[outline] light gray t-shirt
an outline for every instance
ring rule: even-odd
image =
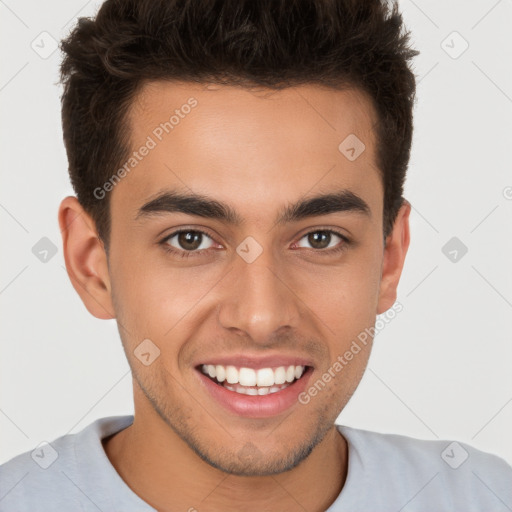
[[[347,441],[349,450],[347,479],[341,493],[326,512],[427,512],[460,511],[503,512],[512,510],[512,467],[498,457],[457,442],[420,440],[400,435],[384,434],[336,425]],[[0,466],[0,512],[99,512],[154,512],[155,510],[134,493],[122,479],[111,464],[102,446],[102,439],[131,425],[134,419],[132,415],[100,418],[76,434],[69,434],[17,456]]]

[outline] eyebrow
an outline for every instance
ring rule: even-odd
[[[178,212],[221,221],[237,226],[244,225],[244,219],[229,205],[203,195],[192,193],[182,193],[175,191],[163,191],[147,202],[139,209],[135,219],[136,221],[159,215]],[[371,210],[368,204],[359,196],[346,188],[333,193],[323,194],[301,200],[286,206],[279,212],[275,224],[282,224],[299,221],[306,218],[340,212],[356,213],[371,217]]]

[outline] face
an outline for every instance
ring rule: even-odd
[[[236,87],[154,82],[145,86],[134,102],[129,116],[132,150],[139,152],[110,192],[111,230],[107,288],[135,383],[135,411],[150,408],[207,463],[231,474],[262,475],[281,472],[296,466],[324,439],[359,383],[367,363],[372,339],[339,371],[332,368],[364,330],[375,326],[376,315],[391,308],[405,252],[386,253],[383,242],[383,185],[376,164],[374,127],[376,116],[367,98],[357,91],[336,91],[311,85],[277,91],[240,89]],[[332,377],[312,395],[307,391],[328,372]],[[409,241],[401,235],[402,250]]]

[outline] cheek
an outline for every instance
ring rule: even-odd
[[[141,259],[134,258],[130,264],[128,255],[125,260],[119,263],[116,272],[116,294],[121,303],[124,318],[128,329],[134,336],[153,339],[167,343],[173,339],[186,338],[188,326],[192,320],[196,328],[199,324],[199,316],[204,314],[206,305],[210,303],[215,293],[215,286],[227,271],[219,268],[215,269],[207,265],[195,267],[181,268],[165,263],[164,259],[155,259],[150,263],[143,264]]]
[[[297,294],[339,338],[344,339],[356,335],[362,330],[375,322],[380,278],[380,263],[375,256],[359,254],[342,265],[335,267],[324,267],[318,266],[315,270],[299,269],[296,273]]]

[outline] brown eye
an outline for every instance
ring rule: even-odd
[[[196,230],[182,230],[172,234],[163,241],[165,244],[169,245],[174,249],[178,251],[193,252],[210,248],[207,242],[205,244],[205,238],[212,240],[207,234]],[[174,238],[174,243],[172,242]]]
[[[326,231],[319,231],[317,232],[313,232],[307,235],[308,237],[308,241],[312,246],[313,248],[318,249],[324,249],[328,247],[331,238],[331,234]]]
[[[177,240],[179,245],[183,248],[187,250],[194,250],[198,249],[201,244],[202,235],[200,233],[192,232],[182,232],[176,236],[178,236]]]
[[[342,246],[346,243],[348,243],[348,239],[339,233],[335,231],[331,230],[315,230],[317,231],[312,231],[303,236],[301,240],[306,239],[311,248],[321,251],[326,249],[330,249],[334,247],[339,244],[339,241],[336,241],[336,238],[340,239],[343,243],[341,244]],[[303,248],[299,241],[298,246]]]

